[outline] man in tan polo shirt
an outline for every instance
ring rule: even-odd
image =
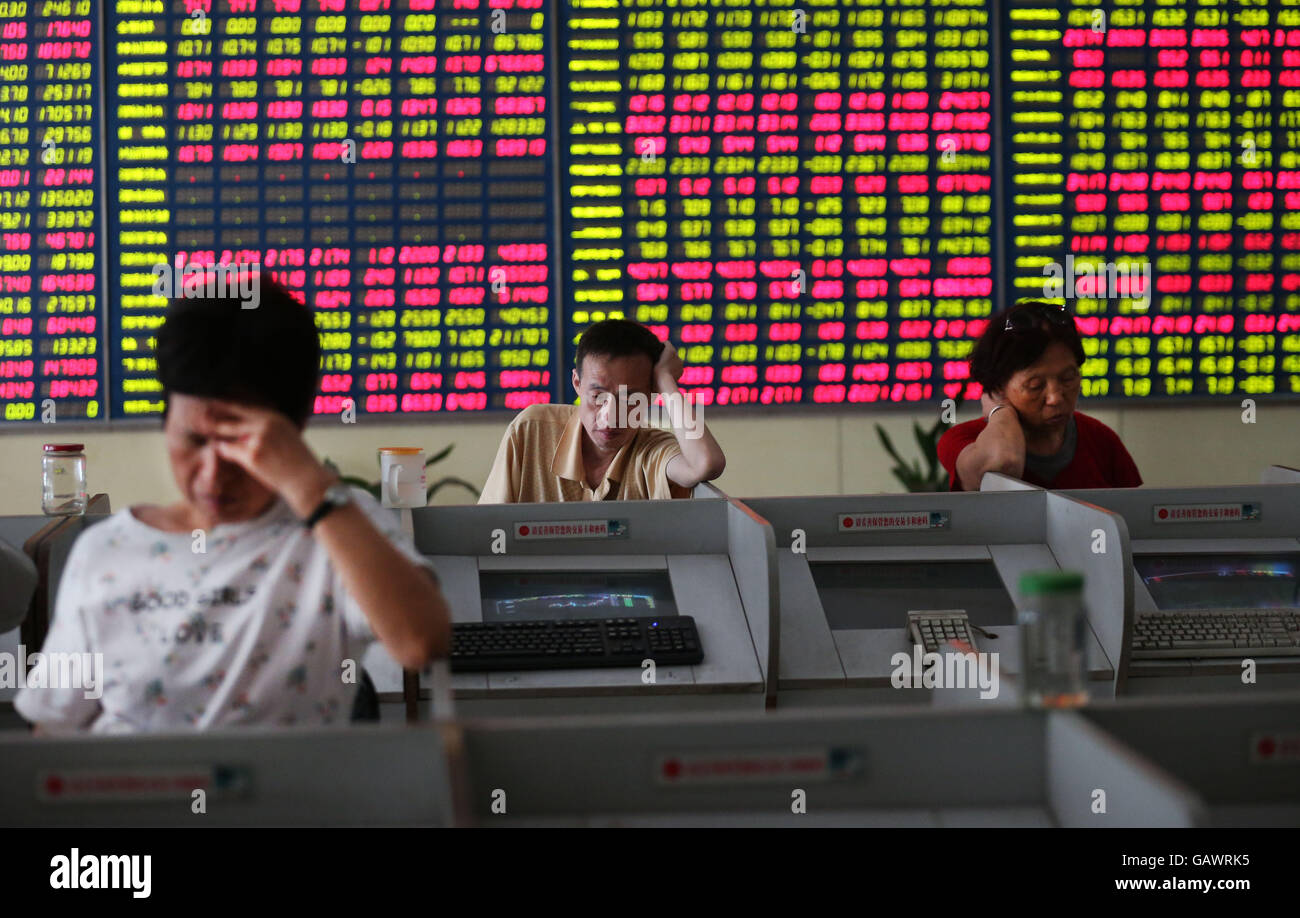
[[[717,478],[725,467],[725,456],[704,423],[691,424],[693,413],[681,410],[685,400],[676,385],[684,366],[671,343],[661,343],[647,327],[627,320],[615,319],[592,324],[579,341],[572,381],[581,403],[529,405],[513,419],[503,438],[478,503],[537,502],[687,498],[696,484]],[[645,413],[635,410],[652,399],[655,392],[664,395],[664,401],[680,408],[664,412],[672,419],[673,431],[638,425]]]

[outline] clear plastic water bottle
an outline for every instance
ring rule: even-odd
[[[44,444],[42,475],[43,488],[42,507],[44,514],[66,516],[85,514],[88,503],[84,444]]]
[[[1029,706],[1058,708],[1085,705],[1088,698],[1086,684],[1086,637],[1088,628],[1086,610],[1082,598],[1083,576],[1073,571],[1026,572],[1019,581],[1021,602],[1017,617],[1021,639],[1021,664],[1024,700]]]

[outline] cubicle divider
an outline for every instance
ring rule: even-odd
[[[1127,524],[1121,515],[1085,500],[1086,491],[1073,496],[1064,492],[1053,492],[1000,473],[987,473],[981,481],[981,493],[1002,493],[1018,491],[1043,491],[1048,503],[1048,544],[1061,566],[1084,574],[1084,600],[1090,624],[1115,671],[1113,695],[1122,695],[1126,689],[1134,619],[1132,550]],[[1120,558],[1119,565],[1109,559]]]
[[[761,669],[765,688],[765,707],[771,708],[776,706],[779,665],[780,628],[775,537],[771,527],[749,508],[738,502],[728,500],[728,549],[739,594],[746,610],[752,610],[747,619]]]
[[[732,498],[712,482],[702,482],[694,488],[693,497],[722,499],[730,503],[728,530],[728,542],[738,589],[746,609],[769,610],[765,621],[761,613],[750,617],[749,622],[764,679],[766,699],[765,707],[775,708],[779,667],[780,623],[779,614],[779,580],[777,570],[775,537],[770,526],[743,503]]]
[[[1300,469],[1279,465],[1274,465],[1265,469],[1261,477],[1261,483],[1268,484],[1300,484]]]
[[[418,549],[433,561],[456,622],[484,621],[484,584],[493,579],[571,572],[579,576],[633,572],[664,572],[678,613],[694,616],[704,652],[703,662],[690,666],[658,666],[650,682],[640,667],[453,673],[451,683],[458,710],[477,715],[556,714],[675,709],[692,710],[761,707],[768,698],[767,675],[777,652],[771,570],[773,543],[764,523],[724,498],[703,497],[687,501],[622,501],[429,507],[412,510],[413,538]],[[374,648],[363,661],[388,709],[402,695],[402,673],[382,648]],[[427,682],[420,690],[422,700],[430,694]]]
[[[23,733],[0,736],[0,825],[8,828],[62,826],[70,827],[391,826],[446,826],[466,822],[457,805],[468,801],[455,778],[464,771],[457,759],[460,742],[457,730],[427,726],[406,728],[375,725],[342,729],[252,729],[125,736],[36,737]]]
[[[1208,820],[1211,825],[1239,827],[1300,827],[1300,693],[1273,693],[1260,689],[1246,695],[1126,699],[1121,703],[1097,704],[1084,709],[1081,714],[1099,728],[1190,788],[1208,806]]]
[[[27,555],[36,567],[37,583],[25,616],[19,626],[0,634],[0,651],[17,657],[20,645],[30,653],[43,646],[55,605],[58,587],[64,565],[73,543],[86,524],[86,517],[74,516],[19,515],[0,517],[0,538]],[[0,727],[24,725],[12,708],[16,688],[0,686]],[[108,495],[98,494],[90,499],[87,512],[93,520],[108,512]]]
[[[692,491],[692,498],[697,499],[730,499],[728,495],[712,482],[701,482]]]
[[[1059,826],[1073,828],[1096,827],[1099,817],[1115,817],[1114,827],[1184,827],[1205,826],[1208,820],[1206,804],[1171,772],[1157,766],[1077,713],[1050,713],[1046,720],[1046,787],[1048,803]]]
[[[994,472],[990,472],[985,474],[981,481],[980,492],[1036,491],[1045,490],[1040,487],[1008,475]]]
[[[1125,692],[1133,627],[1133,566],[1128,532],[1123,519],[1114,513],[1089,503],[1048,492],[1047,497],[1047,544],[1062,568],[1083,573],[1083,597],[1089,623],[1114,670],[1113,696]]]
[[[15,731],[0,737],[0,826],[232,826],[236,825],[725,826],[729,825],[1170,827],[1300,825],[1300,694],[1246,698],[1186,698],[1098,703],[1072,712],[1013,707],[833,709],[470,719],[432,726],[352,726],[333,729],[252,729],[128,736],[37,737]],[[195,814],[196,791],[203,791],[204,814]]]
[[[0,538],[35,562],[34,551],[64,524],[64,520],[40,515],[22,515],[18,516],[0,516]],[[48,602],[46,591],[42,589],[41,579],[48,581],[48,574],[43,579],[41,568],[37,564],[38,580],[37,588],[28,601],[26,613],[19,625],[0,634],[0,654],[7,654],[16,659],[21,645],[31,650],[35,649],[26,638],[33,615],[33,610],[40,602],[42,618],[49,614],[44,607]],[[13,700],[17,692],[16,688],[0,685],[0,726],[21,726],[22,722],[13,709]]]
[[[957,608],[972,600],[971,621],[986,633],[976,641],[979,650],[997,654],[1000,673],[1019,672],[1019,635],[1016,619],[1018,577],[1025,571],[1069,567],[1085,571],[1090,601],[1106,622],[1090,636],[1086,664],[1092,693],[1109,696],[1115,692],[1126,610],[1123,588],[1126,544],[1121,521],[1103,509],[1055,497],[1037,488],[1012,486],[998,495],[959,492],[743,499],[735,501],[771,526],[776,547],[779,645],[778,704],[821,705],[872,703],[929,703],[931,689],[897,685],[898,655],[912,656],[913,645],[907,631],[907,610]]]
[[[30,650],[43,645],[56,605],[58,591],[65,565],[77,538],[87,527],[107,517],[112,512],[108,494],[100,493],[89,498],[85,514],[53,518],[51,523],[29,539],[24,548],[36,563],[39,576],[37,591],[33,598],[31,611],[22,629],[22,641]]]
[[[1073,713],[991,708],[968,710],[874,708],[856,711],[769,712],[765,715],[544,719],[464,724],[472,810],[478,825],[696,826],[739,825],[940,826],[1128,826],[1188,827],[1203,823],[1203,807],[1186,787]],[[1096,788],[1110,796],[1104,812],[1095,812]]]
[[[1054,492],[1103,507],[1124,519],[1135,550],[1150,551],[1195,547],[1204,550],[1213,548],[1271,550],[1296,550],[1300,545],[1300,488],[1290,483],[1198,487],[1083,489]]]
[[[1248,557],[1252,555],[1300,556],[1300,487],[1286,483],[1182,488],[1129,488],[1057,491],[1055,495],[1101,507],[1121,518],[1128,535],[1128,588],[1134,621],[1147,614],[1166,611],[1158,608],[1153,594],[1134,569],[1132,560],[1155,557],[1174,562],[1197,556]],[[1243,660],[1250,658],[1258,685],[1275,689],[1300,690],[1300,656],[1270,655],[1265,648],[1245,648],[1239,656],[1186,657],[1129,661],[1124,666],[1125,692],[1131,695],[1220,692],[1254,694],[1257,682],[1243,679]],[[1216,601],[1223,609],[1255,606],[1257,601],[1244,594],[1237,600],[1226,586]],[[1208,596],[1191,597],[1192,611],[1214,612]],[[1292,608],[1300,604],[1295,598],[1279,605]],[[1276,596],[1267,605],[1278,605]]]

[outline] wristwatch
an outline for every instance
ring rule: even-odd
[[[310,530],[322,519],[335,509],[345,506],[352,501],[351,488],[342,482],[336,482],[328,487],[321,502],[309,516],[304,520],[303,524],[306,529]]]

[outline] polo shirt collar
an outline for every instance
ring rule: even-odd
[[[575,408],[571,418],[567,423],[557,445],[551,464],[551,473],[559,478],[585,484],[585,469],[582,459],[582,444],[583,430],[579,411]],[[621,482],[640,432],[639,430],[615,456],[606,472],[605,480]],[[595,482],[593,487],[599,490],[601,483]]]

